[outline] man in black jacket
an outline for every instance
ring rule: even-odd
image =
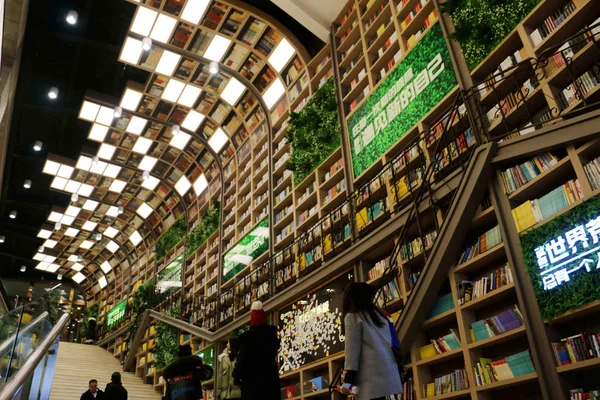
[[[118,372],[114,372],[111,377],[111,382],[107,384],[104,394],[104,400],[127,400],[128,396],[128,392],[123,386],[121,380],[121,374]]]
[[[81,397],[80,400],[103,400],[104,398],[104,393],[100,390],[98,389],[98,385],[97,380],[93,379],[89,381],[89,387],[88,391],[84,392]]]
[[[184,345],[179,347],[178,358],[175,362],[165,368],[163,373],[163,377],[167,383],[167,392],[165,397],[169,400],[196,400],[202,398],[202,390],[201,381],[212,378],[212,368],[204,364],[201,357],[192,355],[192,351],[190,345]]]

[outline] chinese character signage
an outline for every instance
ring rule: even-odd
[[[370,97],[362,104],[348,120],[348,127],[354,176],[359,176],[401,138],[453,89],[457,83],[450,57],[440,25],[435,23],[429,31],[406,56]]]
[[[127,305],[127,300],[124,300],[107,312],[106,317],[106,328],[110,328],[114,326],[124,319],[126,313]]]
[[[176,291],[182,287],[182,264],[183,256],[179,256],[174,260],[166,267],[158,273],[158,278],[156,288],[157,292],[160,293],[167,294]]]
[[[253,262],[257,258],[268,250],[269,246],[269,227],[268,218],[265,218],[251,231],[245,236],[230,250],[224,255],[223,264],[223,282],[226,282]]]
[[[600,298],[600,198],[596,196],[575,208],[564,213],[540,227],[522,235],[521,240],[524,257],[543,316],[547,320],[558,314],[582,305],[590,301]]]

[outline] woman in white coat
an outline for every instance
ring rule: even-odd
[[[344,367],[346,371],[342,391],[348,394],[352,391],[356,393],[355,400],[382,400],[391,395],[402,393],[402,385],[398,366],[391,348],[392,338],[388,319],[384,314],[373,302],[375,291],[367,283],[351,283],[345,288],[343,302],[343,314],[345,338],[345,363]]]

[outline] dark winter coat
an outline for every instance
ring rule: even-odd
[[[280,400],[281,398],[279,375],[277,364],[277,356],[280,344],[276,326],[260,326],[258,327],[253,327],[248,331],[241,335],[239,340],[240,348],[234,374],[237,384],[241,384],[242,400]]]
[[[104,394],[105,393],[100,390],[98,388],[96,397],[94,398],[93,394],[88,390],[82,394],[80,400],[101,400],[105,399]]]
[[[104,400],[127,400],[128,396],[128,393],[121,383],[116,383],[112,382],[107,384],[104,394]]]

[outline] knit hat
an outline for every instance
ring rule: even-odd
[[[261,301],[256,301],[252,303],[251,308],[250,320],[251,326],[261,326],[267,324],[267,317],[266,313],[263,308],[263,305]]]

